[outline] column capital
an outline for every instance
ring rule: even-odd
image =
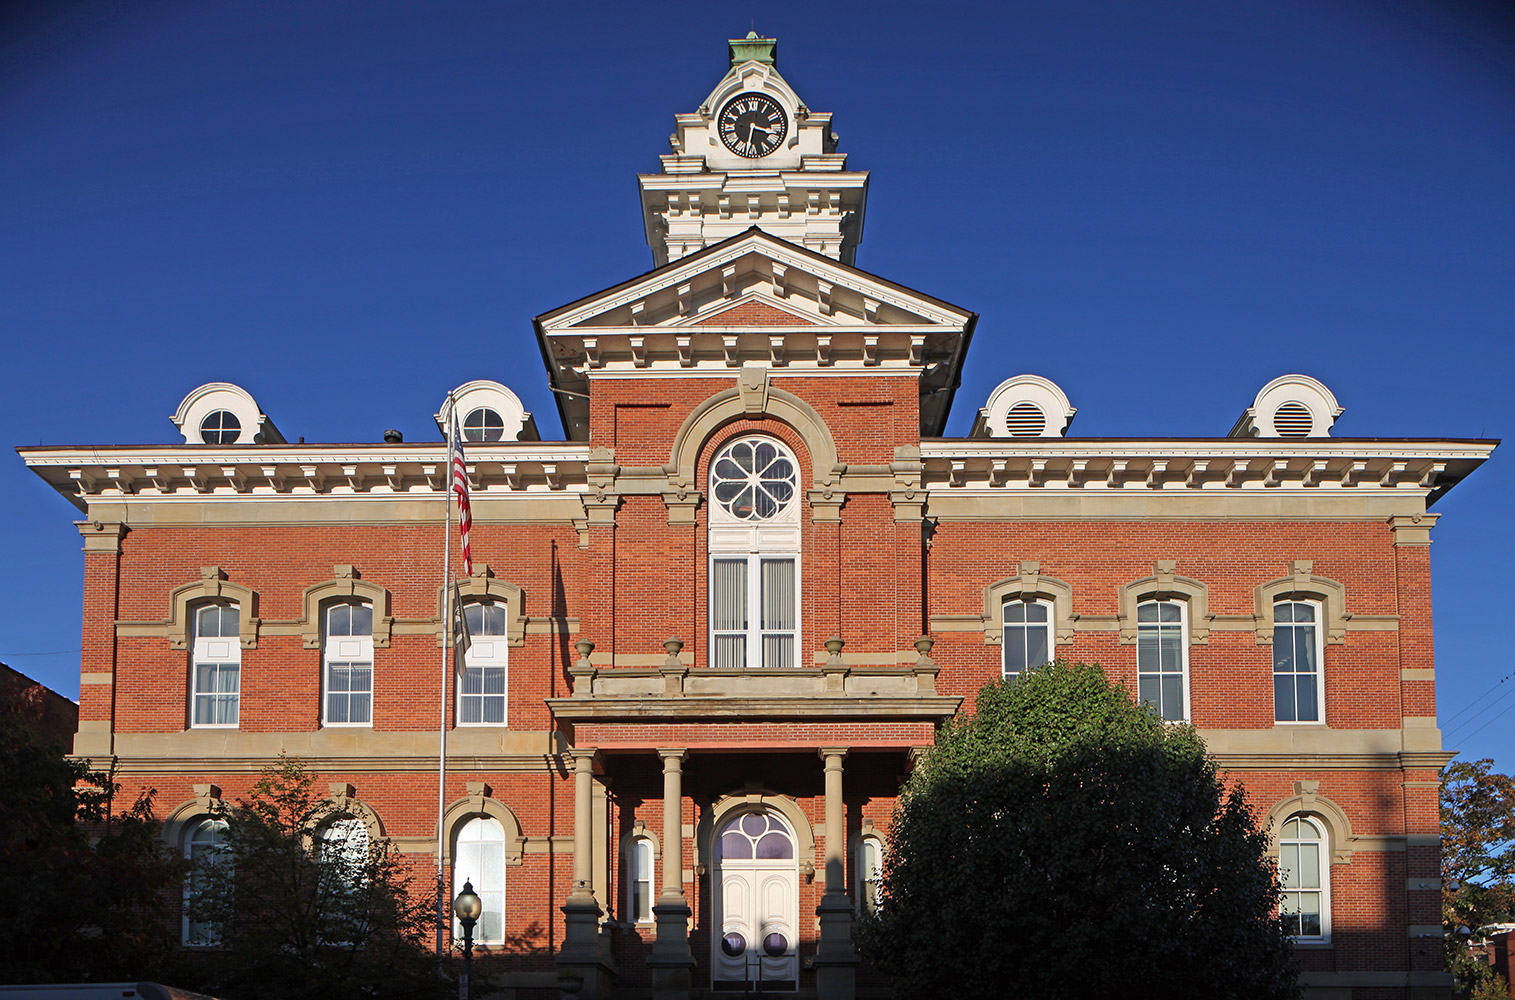
[[[565,753],[572,758],[576,765],[583,761],[588,761],[591,765],[595,761],[598,755],[598,748],[576,747],[566,749]]]
[[[688,757],[688,750],[681,748],[658,748],[656,752],[663,761],[666,767],[669,761],[673,761],[677,763],[682,763]]]
[[[834,762],[840,768],[842,759],[849,753],[849,748],[820,748],[817,752],[819,757],[825,762],[828,767]]]

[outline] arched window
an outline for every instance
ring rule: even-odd
[[[329,872],[340,886],[347,889],[355,888],[365,881],[370,854],[370,839],[367,825],[360,819],[353,817],[343,817],[328,824],[320,830],[320,850],[322,861],[330,865]]]
[[[879,838],[869,836],[858,840],[857,863],[856,896],[857,909],[861,913],[873,913],[879,908],[882,874],[882,844]]]
[[[786,447],[774,439],[749,435],[728,443],[712,460],[709,476],[713,503],[709,535],[711,558],[710,584],[711,660],[714,667],[789,667],[798,666],[799,604],[799,541],[798,464]]]
[[[185,884],[185,911],[182,921],[182,941],[188,947],[210,947],[219,944],[220,937],[217,925],[204,921],[191,920],[189,912],[191,901],[205,888],[201,865],[227,863],[226,850],[227,823],[217,819],[204,819],[192,825],[184,844],[184,856],[192,867]]]
[[[646,837],[636,837],[630,843],[626,855],[627,915],[630,920],[640,923],[649,923],[653,920],[652,908],[654,893],[654,851],[652,841]]]
[[[1320,660],[1321,640],[1320,626],[1321,608],[1318,602],[1285,600],[1274,603],[1273,662],[1275,701],[1275,720],[1279,722],[1323,722],[1323,677]]]
[[[327,605],[325,611],[324,648],[325,700],[324,725],[372,725],[373,665],[373,610],[371,604],[342,602]]]
[[[1052,657],[1052,602],[1038,599],[1024,599],[1017,597],[1003,601],[1001,613],[1003,631],[1002,648],[1004,677],[1014,677],[1027,670],[1047,663]]]
[[[207,604],[198,608],[194,615],[194,641],[191,662],[191,727],[235,727],[239,724],[240,671],[239,610],[237,604]]]
[[[1330,901],[1328,840],[1323,826],[1304,814],[1295,813],[1285,820],[1279,838],[1279,874],[1283,891],[1280,903],[1280,914],[1288,933],[1302,941],[1328,941],[1330,936]]]
[[[1164,600],[1150,600],[1138,604],[1137,612],[1138,693],[1141,700],[1153,706],[1165,721],[1182,721],[1188,718],[1188,648],[1184,602]]]
[[[504,603],[489,601],[467,603],[463,609],[470,644],[464,654],[465,667],[459,687],[458,721],[460,725],[503,725],[507,722],[508,662],[507,609]]]
[[[500,821],[488,816],[473,816],[457,829],[453,854],[453,897],[460,893],[465,882],[471,882],[475,893],[480,897],[483,909],[474,930],[474,941],[486,944],[504,943],[505,856],[505,833]],[[463,934],[461,924],[454,919],[453,936],[460,941]]]

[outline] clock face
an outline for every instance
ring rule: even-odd
[[[739,94],[726,103],[720,112],[717,121],[718,131],[725,146],[737,155],[748,158],[760,158],[777,150],[787,134],[787,119],[781,106],[771,98],[761,93],[747,92]]]

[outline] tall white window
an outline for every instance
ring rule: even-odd
[[[474,929],[474,940],[479,943],[496,944],[504,942],[505,848],[503,825],[497,820],[486,816],[474,816],[457,829],[453,855],[453,897],[461,892],[465,882],[471,882],[474,891],[482,900],[482,912]],[[455,918],[453,928],[454,938],[461,940],[463,932],[460,924]]]
[[[1275,700],[1275,720],[1279,722],[1322,722],[1323,682],[1320,660],[1320,606],[1315,602],[1281,601],[1274,604],[1273,665]]]
[[[463,611],[471,643],[464,655],[465,668],[460,685],[458,720],[461,725],[503,725],[507,718],[506,712],[508,685],[507,662],[508,655],[506,604],[493,602],[468,603]]]
[[[194,866],[205,864],[221,864],[229,861],[225,854],[227,825],[223,820],[205,819],[195,824],[190,830],[184,846],[184,857]],[[203,876],[197,877],[197,871],[192,869],[185,885],[185,912],[182,922],[182,941],[186,946],[207,947],[219,944],[220,937],[217,925],[204,921],[191,920],[188,910],[191,900],[204,889]]]
[[[325,674],[325,725],[372,725],[373,664],[372,606],[359,603],[336,603],[327,606],[325,616],[324,670]]]
[[[370,842],[367,824],[353,816],[334,820],[320,831],[320,848],[322,859],[331,864],[331,874],[343,888],[350,889],[356,888],[362,880],[369,860]]]
[[[857,863],[857,907],[860,913],[874,913],[879,907],[880,890],[882,878],[882,843],[877,837],[864,837],[858,842]]]
[[[1183,603],[1172,601],[1149,601],[1139,604],[1137,611],[1138,694],[1142,701],[1152,705],[1165,721],[1181,721],[1188,718],[1188,696],[1187,643],[1185,639],[1185,607]]]
[[[240,668],[239,613],[236,604],[213,604],[200,607],[194,613],[194,641],[191,665],[192,683],[191,725],[195,727],[236,727],[239,721]]]
[[[711,557],[710,583],[711,663],[717,667],[789,667],[798,666],[799,604],[799,541],[798,464],[782,443],[768,437],[752,436],[737,439],[724,447],[711,464],[710,484],[713,501],[709,537]]]
[[[626,861],[628,919],[640,923],[650,923],[653,919],[654,858],[652,841],[646,837],[636,837],[629,844]]]
[[[1003,672],[1006,677],[1017,676],[1024,671],[1048,663],[1052,657],[1052,602],[1040,600],[1025,600],[1017,598],[1003,602],[1002,621],[1003,629],[1002,644]]]
[[[1328,941],[1330,932],[1329,869],[1328,840],[1323,828],[1316,821],[1301,814],[1294,814],[1283,823],[1279,839],[1280,858],[1279,873],[1283,891],[1280,903],[1280,913],[1287,932],[1298,940],[1313,941]]]

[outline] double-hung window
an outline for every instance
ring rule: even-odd
[[[1294,601],[1281,601],[1274,604],[1273,665],[1275,703],[1275,720],[1279,722],[1322,722],[1323,682],[1320,659],[1320,629],[1321,607],[1316,602]]]
[[[326,725],[372,725],[373,666],[372,605],[357,603],[336,603],[327,606],[325,616],[324,663],[325,683],[325,710],[324,721]]]
[[[185,841],[184,856],[190,865],[189,875],[185,882],[184,902],[185,912],[182,921],[182,941],[186,946],[201,947],[215,946],[220,943],[219,927],[211,922],[191,919],[190,910],[200,893],[208,891],[205,875],[207,866],[229,863],[226,851],[227,823],[218,819],[204,819],[193,825]]]
[[[1052,648],[1052,607],[1050,602],[1042,600],[1026,600],[1017,598],[1004,601],[1002,608],[1002,651],[1004,676],[1008,678],[1049,662]]]
[[[459,723],[463,725],[501,725],[505,724],[508,686],[507,662],[508,652],[506,604],[493,602],[468,603],[463,610],[470,643],[464,655],[465,668],[461,678],[459,701]]]
[[[1188,718],[1188,694],[1187,645],[1185,631],[1185,606],[1182,602],[1154,600],[1139,604],[1137,610],[1138,693],[1141,700],[1153,706],[1165,721],[1182,721]]]
[[[710,563],[709,601],[711,632],[711,664],[717,667],[798,667],[799,605],[799,540],[798,465],[786,448],[774,439],[756,436],[740,438],[724,447],[711,464],[710,480],[713,503],[709,533]]]
[[[1329,939],[1329,857],[1327,836],[1317,821],[1300,814],[1293,814],[1283,823],[1279,839],[1279,876],[1283,892],[1280,902],[1280,914],[1287,932],[1299,941],[1325,941]]]
[[[637,837],[630,841],[627,853],[627,877],[628,915],[633,922],[650,923],[653,919],[654,855],[652,841],[646,837]]]
[[[192,676],[191,723],[192,727],[236,727],[239,721],[240,680],[239,608],[233,604],[212,604],[199,607],[194,613],[194,639],[191,670]]]

